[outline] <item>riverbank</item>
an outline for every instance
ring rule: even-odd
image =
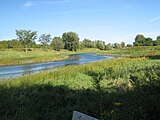
[[[0,51],[0,66],[13,65],[29,64],[34,63],[47,62],[51,61],[62,60],[68,58],[69,55],[74,54],[85,53],[92,52],[97,53],[103,55],[119,56],[128,57],[133,57],[131,58],[140,57],[155,58],[153,59],[160,58],[160,46],[143,46],[141,47],[128,47],[119,49],[105,50],[94,49],[94,48],[89,49],[85,49],[74,52],[69,51],[65,50],[57,51],[50,50],[46,51],[40,49],[36,49],[32,51],[25,53],[27,52],[12,50],[6,50]]]
[[[19,51],[13,50],[7,50],[9,49],[1,51],[0,52],[0,66],[17,65],[29,64],[34,63],[48,62],[52,61],[63,60],[69,57],[69,55],[83,53],[93,52],[97,52],[101,51],[97,49],[86,49],[80,50],[76,52],[74,51],[75,52],[64,50],[59,51],[49,50],[45,51],[40,49],[38,49],[28,52]]]

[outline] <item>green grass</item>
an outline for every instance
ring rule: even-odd
[[[121,119],[126,120],[156,120],[160,119],[160,70],[160,62],[159,58],[160,54],[160,47],[137,47],[120,49],[120,50],[115,49],[107,51],[102,51],[95,49],[85,49],[77,52],[59,51],[61,52],[47,51],[38,51],[38,50],[26,53],[14,51],[0,51],[1,65],[12,64],[23,64],[30,63],[27,61],[38,62],[66,58],[70,54],[86,52],[96,52],[100,54],[107,54],[124,56],[128,56],[124,58],[118,58],[101,61],[88,64],[66,66],[31,74],[13,79],[1,80],[0,83],[0,120],[37,120],[41,119],[46,120],[71,120],[73,111],[79,111],[102,120],[117,120]]]
[[[26,54],[26,52],[16,51],[0,51],[0,65],[7,65],[22,64],[26,64],[38,62],[51,61],[55,60],[64,59],[68,57],[68,53],[65,51],[58,52],[52,51],[45,51],[39,50],[41,51],[36,50],[36,51],[27,52]]]
[[[154,59],[160,58],[160,46],[150,46],[146,47],[140,46],[142,47],[134,47],[118,49],[106,50],[102,51],[94,48],[90,49],[86,49],[80,50],[76,52],[74,52],[63,50],[57,52],[57,51],[50,50],[46,51],[39,49],[34,49],[31,51],[26,53],[26,52],[18,50],[6,50],[0,51],[0,66],[6,65],[10,65],[25,64],[42,62],[58,60],[64,59],[68,57],[68,55],[73,54],[83,53],[90,52],[95,52],[100,54],[109,55],[119,56],[132,57],[146,57]]]
[[[140,46],[136,47],[127,47],[119,49],[114,49],[100,52],[103,54],[107,54],[121,56],[136,57],[149,57],[154,58],[152,57],[157,58],[155,57],[160,58],[160,46]]]
[[[7,50],[9,49],[1,51],[0,52],[0,66],[8,65],[12,65],[25,64],[36,63],[50,61],[60,60],[68,58],[69,55],[74,54],[80,53],[93,52],[97,52],[101,50],[93,49],[86,49],[80,50],[76,52],[73,52],[65,50],[57,51],[49,50],[45,51],[40,49],[34,49],[33,51],[27,52],[15,50]]]
[[[13,79],[4,80],[0,82],[0,116],[2,120],[35,120],[39,119],[48,120],[71,120],[73,110],[76,110],[100,119],[103,120],[117,120],[121,119],[126,120],[146,120],[159,119],[160,105],[160,60],[152,60],[144,58],[117,58],[88,64],[80,65],[75,65],[62,67],[52,70],[45,71],[34,74]]]

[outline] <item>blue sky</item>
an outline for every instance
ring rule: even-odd
[[[50,33],[53,37],[57,36],[61,36],[65,32],[72,31],[78,33],[81,40],[85,38],[96,40],[103,40],[107,43],[114,43],[123,41],[127,43],[133,43],[134,39],[137,34],[142,34],[148,37],[152,37],[154,40],[160,33],[160,0],[0,0],[0,40],[16,38],[15,31],[17,29],[30,29],[34,31],[38,31],[38,35],[45,33]]]

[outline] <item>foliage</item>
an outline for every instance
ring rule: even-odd
[[[125,42],[121,42],[121,46],[123,49],[126,45],[125,44]]]
[[[37,32],[36,31],[26,30],[16,30],[16,34],[18,38],[18,40],[22,41],[22,45],[23,44],[25,48],[25,52],[29,51],[27,50],[28,46],[28,45],[33,44],[36,42],[34,41],[37,37]]]
[[[51,35],[49,34],[42,34],[39,39],[39,41],[42,45],[43,46],[46,48],[47,48],[47,45],[48,47],[51,40]]]
[[[97,48],[101,50],[104,50],[105,48],[105,42],[100,40],[98,40],[96,41],[95,42],[96,49]]]
[[[149,46],[158,45],[155,43],[156,42],[151,39],[153,38],[146,38],[142,35],[138,34],[135,39],[135,42],[132,44],[135,46]]]
[[[59,50],[64,48],[64,44],[62,39],[59,37],[54,37],[52,41],[50,46],[55,50],[57,51],[61,51]]]
[[[70,51],[77,51],[79,48],[79,38],[77,33],[71,32],[66,32],[68,33],[63,33],[62,37],[64,44],[65,49],[68,49]]]
[[[92,41],[88,39],[84,39],[82,43],[83,44],[85,48],[94,48],[95,46],[94,41]]]
[[[114,48],[118,49],[121,48],[121,44],[117,43],[115,43],[114,46]]]

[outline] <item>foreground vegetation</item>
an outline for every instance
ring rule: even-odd
[[[156,58],[157,59],[151,59],[155,55],[159,55],[157,47],[150,48],[143,48],[139,47],[141,48],[122,49],[119,53],[118,50],[110,51],[98,52],[105,54],[113,54],[117,55],[121,52],[121,55],[132,56],[135,54],[135,58],[119,58],[107,60],[102,61],[88,64],[81,65],[67,66],[59,68],[55,70],[51,70],[45,71],[38,73],[9,80],[2,80],[0,83],[0,116],[2,120],[34,120],[38,119],[49,120],[70,120],[72,116],[72,112],[75,110],[79,111],[102,120],[117,120],[121,119],[126,120],[158,120],[160,117],[160,71],[160,60]],[[157,51],[154,53],[153,55],[153,51]],[[146,57],[151,55],[152,57]]]

